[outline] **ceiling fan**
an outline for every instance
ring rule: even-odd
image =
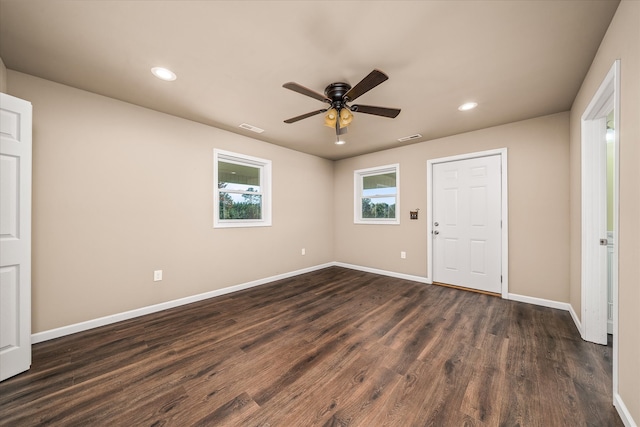
[[[283,87],[329,104],[327,108],[321,109],[285,120],[284,123],[293,123],[325,112],[325,125],[336,129],[337,143],[343,143],[339,136],[347,132],[347,127],[353,119],[352,111],[391,118],[397,117],[401,110],[399,109],[366,105],[348,104],[388,79],[387,75],[379,70],[375,69],[352,88],[348,83],[340,82],[332,83],[325,88],[324,95],[294,82],[285,83]]]

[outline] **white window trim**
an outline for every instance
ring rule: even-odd
[[[354,224],[373,224],[396,225],[400,225],[400,167],[399,163],[387,165],[357,170],[354,171]],[[373,175],[383,174],[387,172],[396,172],[396,203],[395,210],[396,218],[390,219],[384,219],[380,218],[372,219],[365,219],[361,218],[361,205],[362,185],[363,177]]]
[[[218,149],[214,149],[213,162],[213,210],[214,214],[213,228],[263,227],[272,225],[272,192],[271,188],[272,184],[272,162],[268,160],[246,155]],[[219,213],[218,162],[221,160],[260,168],[260,182],[262,190],[262,219],[258,219],[244,220],[240,219],[230,220],[219,220]]]

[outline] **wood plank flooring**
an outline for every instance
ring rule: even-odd
[[[611,403],[611,348],[583,342],[568,313],[444,287],[423,284],[336,267],[332,267],[266,285],[34,345],[32,370],[0,383],[0,426],[60,425],[65,426],[523,426],[623,426]]]

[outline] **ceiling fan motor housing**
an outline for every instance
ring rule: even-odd
[[[343,99],[345,94],[352,88],[349,84],[341,82],[329,84],[325,89],[325,94],[331,101],[331,105],[338,110],[346,105],[347,99]]]

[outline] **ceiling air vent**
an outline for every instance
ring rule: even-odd
[[[416,134],[412,135],[404,137],[398,139],[399,142],[405,142],[411,140],[418,139],[416,138],[420,138],[423,136],[420,134]]]
[[[249,124],[243,123],[239,125],[239,127],[244,129],[249,130],[253,132],[260,133],[264,132],[264,129],[259,128],[251,125]]]

